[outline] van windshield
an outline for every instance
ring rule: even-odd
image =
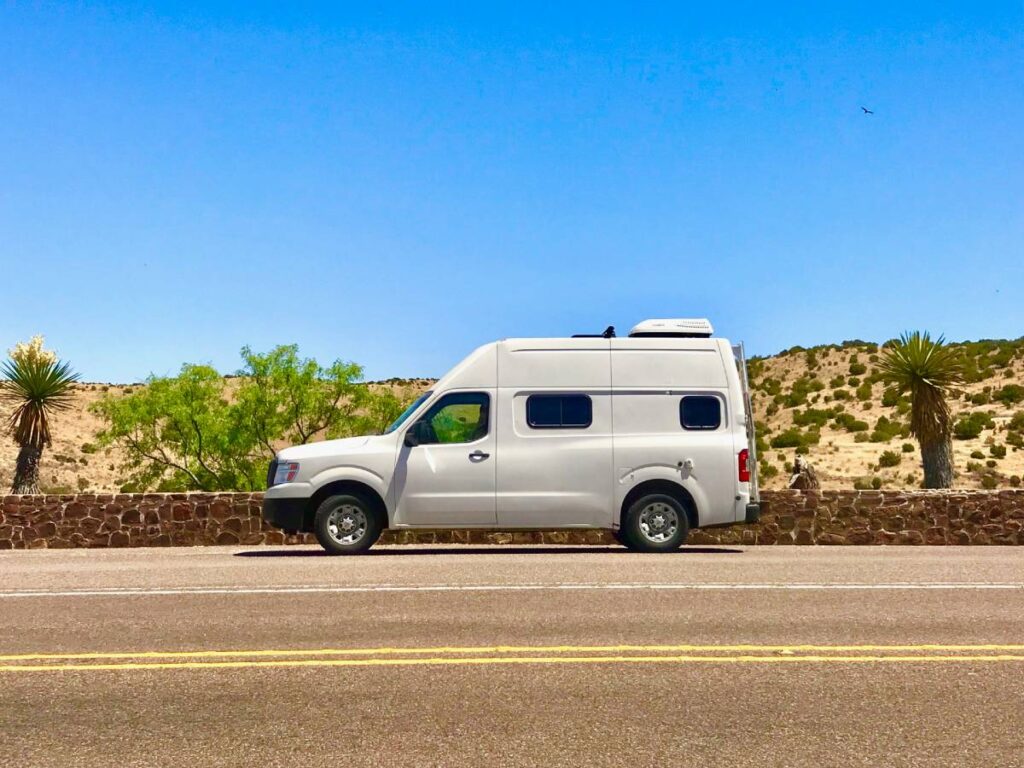
[[[418,409],[420,405],[428,399],[432,395],[432,391],[425,392],[412,403],[406,409],[382,434],[390,434],[401,426],[410,416],[414,412]]]

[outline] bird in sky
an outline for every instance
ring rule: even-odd
[[[866,107],[862,106],[861,108],[864,114],[869,115],[873,115],[874,113],[873,111],[866,108]]]

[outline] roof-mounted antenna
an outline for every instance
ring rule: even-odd
[[[614,338],[616,335],[614,326],[609,326],[600,334],[574,334],[571,338],[603,338],[607,339]]]

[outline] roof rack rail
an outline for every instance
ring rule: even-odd
[[[614,326],[608,326],[603,333],[597,334],[573,334],[571,338],[614,338],[616,335]]]

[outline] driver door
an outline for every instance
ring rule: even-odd
[[[406,433],[415,434],[417,445],[407,446],[404,434],[398,453],[395,474],[395,524],[428,527],[496,526],[496,444],[493,413],[496,401],[494,389],[443,394],[418,421],[408,427]]]

